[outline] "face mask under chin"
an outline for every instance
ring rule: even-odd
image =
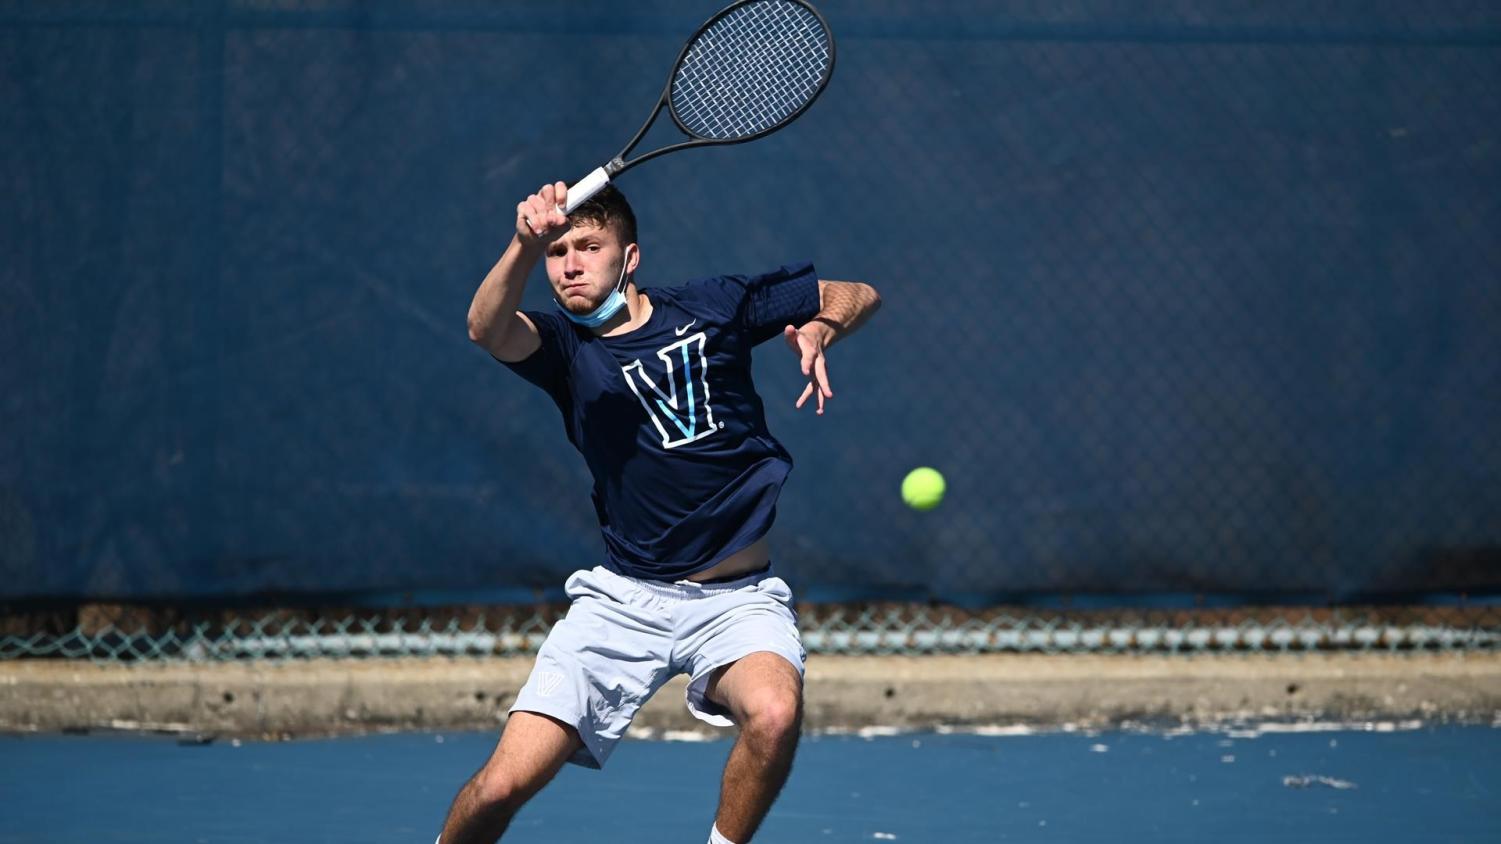
[[[582,326],[592,328],[600,326],[615,316],[627,303],[623,292],[626,284],[630,253],[628,247],[623,257],[620,275],[612,291],[598,307],[586,314],[575,314],[554,296],[554,304],[569,320]]]

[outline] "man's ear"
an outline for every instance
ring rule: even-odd
[[[633,243],[626,246],[626,261],[625,268],[627,275],[633,274],[639,265],[640,261],[640,249],[639,244]]]

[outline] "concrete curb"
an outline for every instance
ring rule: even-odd
[[[879,727],[918,730],[1004,724],[1106,727],[1141,721],[1198,724],[1250,720],[1340,720],[1413,719],[1493,723],[1501,718],[1501,654],[1359,654],[1151,656],[1119,655],[1022,655],[879,657],[814,656],[809,659],[805,725],[814,731]],[[529,672],[531,658],[498,659],[311,661],[276,663],[161,663],[114,665],[42,660],[0,662],[0,730],[11,732],[102,730],[149,730],[272,738],[398,730],[497,729]],[[688,714],[682,703],[686,680],[680,676],[666,686],[637,716],[637,733],[708,729]]]

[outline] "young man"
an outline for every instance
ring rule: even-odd
[[[445,844],[495,841],[520,807],[568,762],[601,768],[640,706],[674,674],[690,674],[686,705],[700,720],[740,728],[724,771],[711,842],[748,843],[790,772],[800,729],[803,659],[789,588],[771,572],[766,535],[792,458],[769,432],[751,378],[751,347],[781,334],[809,380],[795,406],[814,398],[819,415],[831,397],[824,351],[856,328],[880,305],[876,291],[864,284],[819,280],[806,263],[754,277],[723,276],[672,288],[637,289],[633,276],[641,261],[633,213],[623,196],[611,186],[565,218],[566,185],[546,185],[517,206],[515,238],[476,292],[468,317],[470,338],[522,377],[547,392],[560,410],[569,441],[583,454],[594,478],[593,498],[607,550],[605,564],[569,577],[570,611],[550,632],[490,759],[456,796],[440,839]],[[517,312],[527,275],[544,255],[558,312]]]

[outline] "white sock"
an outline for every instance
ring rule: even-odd
[[[736,844],[721,833],[718,829],[717,824],[712,827],[709,839],[707,844]]]

